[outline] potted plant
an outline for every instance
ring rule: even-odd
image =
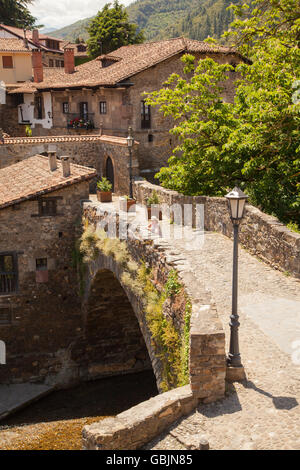
[[[101,180],[97,182],[97,197],[98,201],[103,202],[112,202],[112,185],[106,177],[102,177],[102,179]]]
[[[120,198],[120,210],[127,212],[129,211],[131,206],[135,205],[136,203],[135,199],[133,199],[126,195]]]
[[[159,220],[162,220],[162,211],[159,210],[159,207],[160,201],[156,191],[154,190],[150,197],[148,197],[146,201],[148,216],[148,220],[151,220],[151,211],[152,207],[150,206],[156,206],[153,208],[158,210],[154,212],[158,212],[159,216]]]

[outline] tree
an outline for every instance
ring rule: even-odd
[[[99,11],[95,18],[91,22],[88,28],[90,38],[88,41],[88,48],[90,56],[94,58],[102,54],[106,54],[125,45],[142,43],[144,40],[144,36],[143,32],[137,32],[137,25],[129,23],[127,11],[125,9],[123,5],[119,4],[118,0],[115,0],[113,6],[109,3],[105,5],[103,9]]]
[[[158,176],[163,186],[186,194],[220,196],[224,194],[237,183],[251,196],[251,202],[270,214],[276,215],[284,222],[292,221],[300,224],[300,101],[294,99],[296,79],[300,76],[299,25],[298,0],[269,0],[264,11],[258,8],[258,2],[254,1],[256,7],[248,18],[235,22],[231,38],[237,39],[236,43],[241,45],[241,50],[247,50],[251,55],[252,64],[244,63],[237,66],[236,71],[240,73],[234,103],[227,103],[222,100],[222,82],[228,81],[228,70],[235,70],[229,65],[219,64],[211,59],[203,59],[195,66],[193,56],[183,58],[185,66],[183,77],[173,74],[162,90],[149,95],[148,104],[158,105],[163,113],[174,118],[175,124],[171,132],[178,137],[180,143],[169,160],[169,166],[160,170]]]
[[[35,27],[36,19],[30,13],[28,9],[28,5],[32,4],[32,0],[1,0],[0,5],[0,23],[4,24],[8,26],[12,26],[25,29],[31,29]]]

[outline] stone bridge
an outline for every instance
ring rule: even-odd
[[[136,291],[133,284],[127,282],[123,275],[124,267],[107,254],[98,256],[91,264],[90,277],[86,294],[101,272],[102,281],[113,274],[128,299],[138,323],[142,338],[146,345],[150,363],[154,371],[161,394],[117,416],[83,428],[83,445],[85,449],[107,450],[112,449],[135,449],[140,448],[165,429],[179,417],[188,413],[200,402],[208,403],[216,400],[224,395],[226,366],[225,359],[225,337],[219,317],[229,317],[229,312],[217,311],[207,286],[212,284],[204,276],[210,273],[210,266],[205,267],[206,274],[201,275],[201,258],[207,259],[203,252],[206,246],[194,251],[189,246],[186,250],[184,241],[159,239],[150,242],[127,239],[126,248],[135,261],[145,260],[149,268],[151,284],[160,292],[164,292],[175,272],[182,288],[177,294],[165,298],[162,307],[162,315],[173,326],[188,354],[188,373],[177,380],[172,361],[172,354],[162,354],[150,324],[147,304]],[[254,207],[248,206],[244,223],[241,228],[241,243],[252,253],[277,269],[299,277],[299,251],[300,235],[290,231],[273,217],[264,214]],[[231,237],[231,225],[223,198],[189,197],[157,187],[145,182],[135,182],[135,196],[138,203],[143,203],[153,190],[157,192],[161,204],[183,206],[190,203],[195,209],[195,204],[202,204],[204,208],[204,228],[211,233],[205,236],[209,246],[214,240],[220,242],[220,236],[216,232]],[[98,204],[87,203],[84,210],[86,218],[95,226],[103,219]],[[190,326],[186,328],[187,298],[190,303]],[[166,364],[171,376],[168,384],[170,391],[166,391],[165,381]],[[213,289],[216,300],[225,296],[222,290]],[[214,256],[217,266],[220,255],[217,250]],[[226,278],[226,292],[230,279],[230,274]],[[188,349],[185,341],[188,330]],[[109,216],[109,210],[107,205],[105,211]],[[174,345],[174,353],[178,343]]]

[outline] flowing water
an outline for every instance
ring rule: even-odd
[[[85,383],[71,389],[54,392],[23,410],[0,422],[0,449],[5,450],[81,450],[81,434],[83,426],[103,419],[109,416],[113,416],[139,403],[157,395],[156,381],[152,371],[147,371],[136,374],[113,377]]]

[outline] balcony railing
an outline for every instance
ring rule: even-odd
[[[17,288],[17,278],[15,274],[0,273],[0,295],[12,293],[12,292],[16,292]]]
[[[82,113],[81,115],[78,113],[67,113],[67,128],[72,129],[94,129],[94,113]]]

